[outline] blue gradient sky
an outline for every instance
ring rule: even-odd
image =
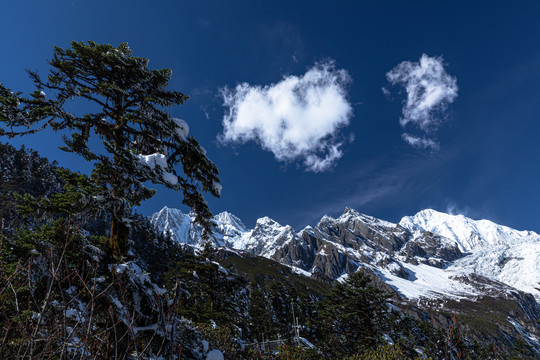
[[[135,55],[150,58],[150,67],[173,69],[172,88],[190,95],[191,99],[183,106],[171,109],[173,115],[184,119],[190,124],[190,133],[200,141],[220,170],[223,187],[222,199],[208,199],[213,212],[231,211],[251,227],[259,216],[267,216],[298,229],[316,222],[323,214],[338,215],[348,206],[377,217],[392,221],[426,208],[465,214],[477,219],[486,218],[515,228],[540,231],[540,160],[540,21],[540,3],[533,1],[436,2],[432,1],[198,1],[20,1],[3,2],[0,17],[0,82],[12,89],[26,91],[33,89],[24,68],[36,69],[45,75],[54,45],[68,47],[71,40],[90,40],[114,44],[128,42]],[[225,87],[232,89],[240,82],[263,86],[279,82],[286,75],[303,75],[314,63],[334,60],[336,68],[346,70],[353,81],[345,88],[353,113],[348,126],[339,130],[342,138],[353,139],[342,144],[342,156],[327,172],[307,172],[301,161],[281,162],[253,140],[242,144],[221,144],[218,140],[226,110],[219,90]],[[405,92],[388,84],[385,74],[403,61],[418,61],[422,54],[444,58],[445,71],[457,80],[458,95],[442,115],[446,119],[438,128],[435,135],[440,147],[438,151],[415,148],[403,141],[400,120]],[[11,142],[34,148],[50,159],[56,159],[63,166],[84,170],[89,168],[78,159],[58,150],[59,139],[49,132]],[[158,194],[137,210],[148,215],[164,206],[180,207],[179,196],[160,189]],[[392,89],[391,96],[384,96],[381,87]]]

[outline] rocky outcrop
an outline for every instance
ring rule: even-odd
[[[411,239],[400,249],[399,254],[405,257],[405,261],[415,264],[422,263],[441,268],[447,266],[452,262],[462,257],[463,253],[459,249],[457,245],[448,241],[440,236],[433,234],[430,232],[420,232],[419,234]]]

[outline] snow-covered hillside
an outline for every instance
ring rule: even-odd
[[[503,283],[518,289],[532,294],[540,301],[540,254],[540,235],[532,231],[520,231],[485,220],[473,220],[462,215],[451,215],[428,209],[422,211],[411,217],[405,217],[400,221],[400,225],[415,233],[426,231],[442,236],[454,242],[466,255],[451,264],[448,268],[449,272],[475,273]]]
[[[533,294],[540,303],[540,240],[537,238],[528,238],[509,244],[501,244],[494,246],[476,248],[468,255],[454,262],[448,269],[450,271],[458,271],[475,273],[496,280],[520,290]]]

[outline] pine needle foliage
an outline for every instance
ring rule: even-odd
[[[183,193],[182,202],[193,210],[197,220],[207,232],[211,226],[211,213],[202,195],[205,191],[219,198],[220,190],[217,167],[206,156],[205,151],[193,137],[188,136],[188,125],[182,120],[174,118],[165,110],[170,107],[183,104],[189,97],[185,94],[167,89],[173,72],[169,69],[156,70],[148,68],[149,59],[134,56],[127,43],[115,46],[90,42],[72,42],[70,48],[55,47],[53,57],[49,62],[51,69],[45,81],[37,72],[28,71],[37,89],[27,96],[11,91],[0,83],[0,120],[4,125],[4,129],[0,129],[0,135],[11,137],[35,133],[48,127],[62,135],[64,145],[61,149],[78,155],[93,164],[92,174],[87,178],[66,174],[74,187],[86,187],[88,205],[86,209],[107,210],[112,216],[110,244],[116,255],[121,256],[127,252],[127,241],[130,230],[129,210],[154,195],[156,191],[144,186],[148,181]],[[90,106],[94,110],[81,115],[73,111],[73,100],[86,108]],[[89,140],[98,137],[102,144]],[[174,167],[181,164],[181,170]]]

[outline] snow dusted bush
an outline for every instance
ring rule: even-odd
[[[154,359],[159,358],[176,359],[193,357],[204,358],[206,352],[201,340],[203,336],[190,322],[175,315],[174,311],[180,304],[169,298],[166,291],[155,284],[137,261],[132,260],[121,264],[110,264],[112,257],[97,246],[99,241],[107,243],[105,238],[95,238],[93,243],[68,221],[60,220],[33,231],[27,230],[21,231],[18,237],[9,238],[0,234],[0,352],[2,358],[19,359],[57,358],[62,359]]]

